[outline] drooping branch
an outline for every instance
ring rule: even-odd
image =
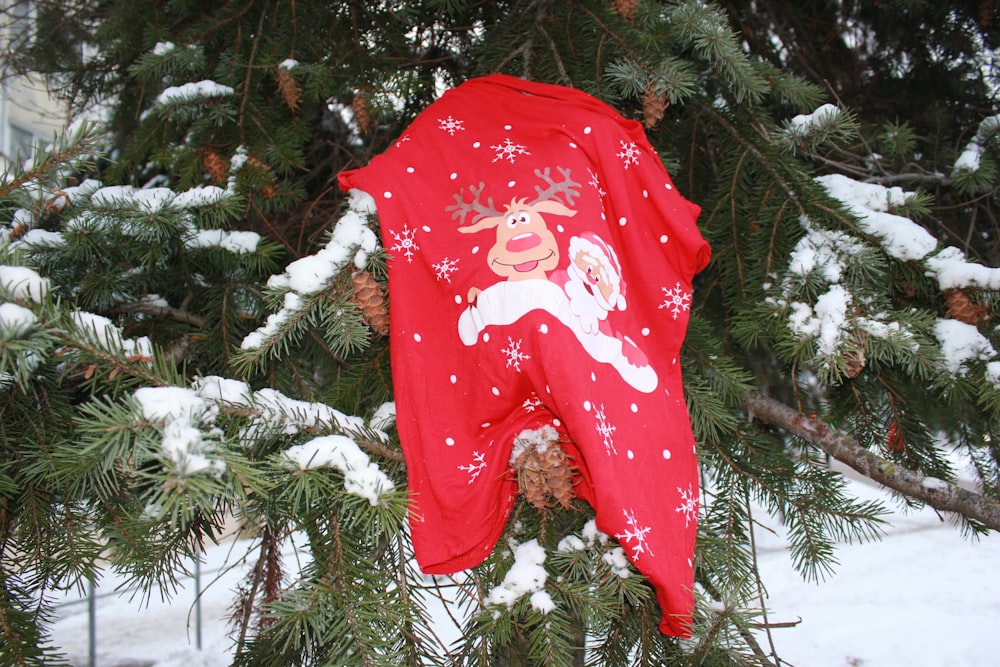
[[[955,512],[1000,532],[1000,503],[963,488],[953,483],[910,470],[876,455],[861,446],[856,440],[817,420],[800,413],[780,402],[760,394],[755,393],[747,395],[744,404],[752,416],[802,438],[818,446],[825,452],[868,478],[941,511]]]

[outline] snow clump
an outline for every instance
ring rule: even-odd
[[[372,506],[376,505],[382,495],[395,489],[393,482],[369,458],[352,439],[337,434],[315,438],[303,444],[293,446],[285,450],[282,455],[286,461],[303,471],[323,467],[335,467],[344,474],[344,487],[347,492],[367,499]]]
[[[546,554],[536,538],[514,547],[514,563],[499,586],[492,589],[486,599],[486,604],[511,606],[524,595],[529,595],[532,608],[546,615],[556,607],[551,597],[543,588],[548,577],[544,567]]]

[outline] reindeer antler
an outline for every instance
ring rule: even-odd
[[[485,188],[485,182],[481,181],[478,186],[470,185],[469,190],[473,198],[470,202],[465,202],[465,188],[461,189],[454,197],[456,204],[446,207],[445,211],[452,211],[452,218],[461,218],[460,225],[466,224],[466,218],[470,213],[474,213],[471,223],[473,224],[484,218],[500,216],[501,212],[495,208],[492,197],[488,198],[485,205],[480,200],[482,193]]]
[[[551,176],[551,169],[547,166],[544,170],[536,169],[534,174],[548,183],[548,187],[536,186],[536,199],[530,204],[535,204],[555,198],[557,194],[562,194],[565,199],[565,203],[571,207],[574,203],[574,199],[581,193],[576,188],[582,185],[570,178],[570,168],[556,167],[565,180],[557,183]]]

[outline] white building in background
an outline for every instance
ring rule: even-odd
[[[35,147],[50,144],[55,136],[66,127],[68,116],[67,105],[50,96],[41,77],[15,76],[0,68],[0,170],[11,161],[23,161],[29,159]],[[33,40],[34,3],[29,0],[0,0],[0,53],[15,53]]]

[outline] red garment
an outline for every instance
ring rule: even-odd
[[[497,75],[471,80],[450,91],[420,114],[396,144],[364,168],[340,174],[341,188],[365,190],[376,199],[384,244],[390,253],[391,355],[398,429],[408,468],[412,538],[418,563],[426,573],[450,573],[477,565],[494,549],[515,500],[518,486],[509,469],[513,441],[520,432],[554,424],[579,469],[578,495],[595,507],[597,528],[617,539],[634,564],[654,585],[663,614],[661,629],[671,635],[688,636],[693,605],[693,558],[699,497],[695,445],[683,395],[678,355],[688,320],[693,276],[708,264],[710,250],[694,224],[700,209],[677,192],[640,126],[582,91]]]

